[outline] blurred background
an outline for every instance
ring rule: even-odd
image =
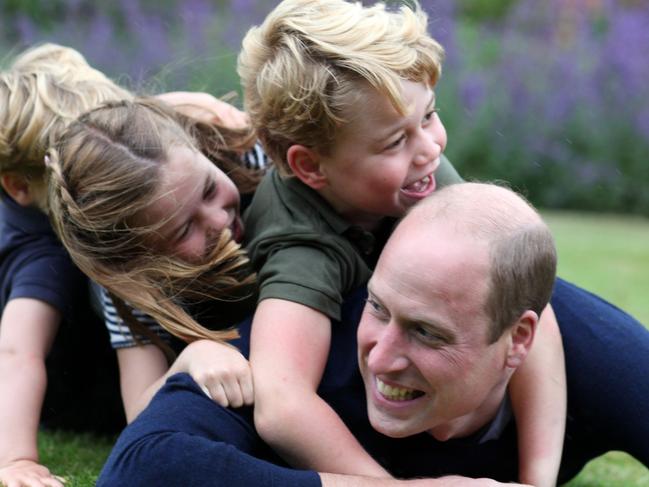
[[[422,0],[429,15],[431,33],[443,44],[447,53],[443,76],[438,87],[440,114],[449,132],[448,156],[466,179],[506,179],[540,207],[649,215],[649,19],[649,0]],[[270,0],[117,0],[110,2],[87,0],[0,0],[0,62],[6,64],[15,54],[35,43],[52,41],[81,50],[90,63],[131,89],[148,92],[178,89],[204,90],[220,96],[239,89],[235,66],[240,42],[248,27],[259,22],[277,2]]]
[[[560,255],[559,275],[592,290],[631,312],[649,327],[649,155],[649,0],[420,0],[430,19],[430,33],[444,45],[447,54],[442,78],[437,89],[440,115],[449,133],[447,154],[465,179],[507,180],[541,208],[555,235]],[[259,23],[277,2],[269,0],[0,0],[0,69],[24,49],[36,43],[54,42],[76,48],[95,66],[126,87],[145,94],[173,90],[202,90],[220,97],[240,90],[234,66],[242,37],[250,26]],[[69,487],[92,486],[113,440],[39,433],[39,445],[45,462],[59,472],[66,472]],[[615,452],[591,463],[569,487],[649,487],[649,471],[629,456]],[[240,96],[231,101],[241,107]]]

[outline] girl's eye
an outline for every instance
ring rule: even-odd
[[[176,240],[178,241],[182,241],[189,235],[191,227],[191,221],[185,224],[178,235]]]
[[[387,150],[393,149],[399,147],[406,138],[405,134],[402,134],[400,137],[393,142],[388,145],[385,149],[386,150]]]
[[[207,201],[208,201],[214,198],[216,194],[216,185],[215,181],[211,180],[205,187],[203,195],[203,199]]]

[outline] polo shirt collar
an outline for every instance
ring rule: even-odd
[[[368,256],[374,252],[376,244],[376,238],[373,233],[349,222],[336,212],[330,204],[317,192],[293,176],[285,179],[284,183],[289,190],[295,193],[302,199],[308,202],[317,209],[323,219],[332,229],[337,234],[344,236],[356,246],[362,254]],[[275,177],[282,177],[276,172]],[[379,228],[383,227],[382,223]]]

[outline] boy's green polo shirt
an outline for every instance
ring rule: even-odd
[[[371,256],[379,252],[387,239],[387,235],[378,238],[373,234],[347,222],[316,192],[295,178],[281,178],[273,168],[265,177],[257,189],[252,202],[244,216],[246,240],[245,244],[254,268],[258,271],[259,299],[276,298],[296,302],[313,308],[336,320],[340,319],[340,310],[344,297],[350,292],[366,284],[372,271],[368,262],[373,262]],[[441,165],[436,174],[436,180],[439,187],[463,181],[452,166],[444,156]]]

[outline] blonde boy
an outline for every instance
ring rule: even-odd
[[[39,464],[36,437],[41,415],[60,425],[71,425],[61,417],[73,410],[79,413],[92,397],[103,412],[111,411],[114,418],[113,431],[122,424],[115,360],[107,344],[107,338],[100,321],[89,305],[87,281],[72,263],[52,230],[46,212],[46,190],[44,156],[49,144],[69,120],[106,100],[131,96],[87,64],[84,58],[74,50],[51,44],[47,44],[22,53],[8,69],[0,74],[0,181],[1,187],[0,230],[0,410],[0,482],[9,485],[36,485],[61,486],[61,480]],[[50,395],[58,389],[51,382],[64,382],[67,408]],[[99,416],[88,415],[93,424],[74,421],[79,427],[101,428]],[[47,388],[48,398],[43,408]]]
[[[369,8],[339,0],[285,0],[256,28],[247,33],[239,60],[246,109],[266,150],[277,167],[260,186],[246,217],[247,248],[259,272],[260,300],[253,322],[251,354],[256,396],[255,423],[261,436],[293,465],[331,472],[383,476],[389,474],[363,450],[334,412],[316,394],[329,349],[332,319],[338,319],[343,298],[365,283],[395,219],[440,186],[462,181],[442,155],[446,145],[446,132],[436,112],[434,87],[440,75],[443,48],[427,34],[427,18],[417,5],[390,12],[380,4]],[[558,400],[558,410],[547,412],[545,400],[526,407],[525,417],[521,417],[521,480],[537,480],[539,485],[551,485],[558,469],[563,431],[564,383],[561,348],[557,347],[532,370],[555,374],[531,393]],[[404,395],[393,400],[417,400]]]

